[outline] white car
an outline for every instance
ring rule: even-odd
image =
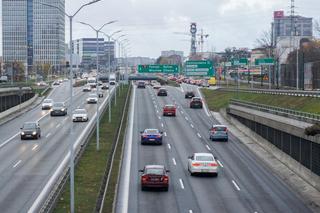
[[[73,113],[72,118],[73,122],[78,122],[76,121],[83,122],[87,122],[88,120],[88,115],[86,110],[84,109],[76,109]]]
[[[43,103],[42,104],[42,110],[48,110],[52,108],[53,104],[53,100],[51,99],[44,99]]]
[[[91,87],[89,85],[85,85],[83,88],[83,92],[90,92],[91,91]]]
[[[191,175],[198,174],[202,174],[200,173],[214,175],[215,177],[218,176],[218,164],[214,156],[210,153],[194,153],[193,155],[189,157],[188,162],[188,171],[189,171]]]
[[[93,93],[92,94],[91,93],[87,99],[87,103],[89,104],[93,103],[97,103],[98,102],[98,98],[97,94]]]

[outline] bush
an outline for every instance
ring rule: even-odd
[[[314,136],[318,134],[320,134],[320,123],[317,123],[311,126],[306,128],[305,130],[305,134],[309,136]]]

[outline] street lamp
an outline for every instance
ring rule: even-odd
[[[42,3],[39,2],[39,4],[58,9],[59,10],[66,15],[69,19],[70,28],[69,37],[70,48],[69,52],[70,56],[70,110],[72,114],[73,108],[72,110],[73,104],[73,74],[72,67],[73,69],[72,50],[72,22],[74,17],[79,13],[81,9],[85,7],[98,2],[102,0],[93,0],[79,7],[77,11],[71,15],[66,13],[65,11],[58,7],[53,5]],[[72,136],[73,134],[73,123],[71,120],[70,133],[70,139],[69,137],[70,143],[70,172],[70,213],[74,213],[74,157],[73,144],[74,144]]]
[[[114,21],[110,21],[104,24],[98,29],[97,29],[91,25],[87,23],[83,22],[78,22],[80,23],[88,26],[96,32],[96,59],[97,77],[97,84],[96,89],[97,87],[97,96],[99,97],[99,61],[99,51],[98,53],[99,45],[98,40],[99,32],[107,25],[117,22],[116,20],[112,20]],[[96,105],[97,105],[96,112],[97,110],[96,123],[96,146],[97,152],[99,149],[99,122],[100,124],[99,117],[99,100]]]

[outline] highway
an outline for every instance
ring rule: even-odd
[[[168,97],[157,97],[156,91],[149,86],[145,89],[135,89],[134,109],[132,124],[132,132],[128,131],[124,156],[121,172],[116,209],[117,213],[148,213],[167,212],[196,213],[200,212],[207,213],[217,212],[256,213],[296,212],[302,213],[311,212],[294,191],[269,168],[240,142],[236,135],[229,134],[229,142],[211,142],[208,137],[209,129],[212,124],[218,124],[214,117],[209,117],[206,109],[189,109],[189,100],[184,99],[184,91],[196,88],[185,84],[180,88],[166,87],[168,91]],[[168,192],[150,191],[140,191],[140,175],[138,170],[143,168],[145,164],[164,164],[170,171],[170,186]],[[187,170],[187,157],[196,152],[211,152],[217,157],[220,167],[218,178],[208,177],[190,176]],[[140,141],[140,133],[146,128],[157,128],[164,131],[163,146],[141,146]],[[177,117],[162,117],[162,107],[166,104],[173,104],[177,105]]]
[[[69,150],[69,142],[71,119],[71,114],[70,107],[68,107],[68,115],[59,117],[51,117],[48,110],[41,110],[41,104],[26,113],[2,125],[0,129],[1,138],[0,143],[0,172],[1,176],[0,181],[0,200],[1,212],[27,212],[49,179],[55,171]],[[41,131],[41,138],[37,140],[25,140],[21,141],[20,136],[20,128],[25,121],[34,121],[39,120]],[[90,105],[86,104],[86,98],[89,93],[82,92],[82,87],[74,88],[74,108],[83,107],[88,111],[89,119],[93,116],[96,111],[96,104]],[[53,90],[48,97],[56,101],[69,101],[69,86],[70,82],[64,82],[59,86],[55,86]],[[88,123],[74,123],[74,139],[76,139]],[[107,97],[108,92],[104,92],[104,98]],[[100,98],[100,103],[103,101]],[[67,102],[67,106],[70,104]]]

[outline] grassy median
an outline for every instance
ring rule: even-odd
[[[304,97],[300,97],[280,95],[258,94],[253,93],[239,92],[239,94],[236,92],[228,92],[220,90],[214,90],[202,89],[202,92],[205,97],[207,103],[210,110],[214,111],[218,111],[222,108],[226,108],[228,104],[230,99],[237,99],[245,101],[255,102],[256,103],[269,105],[279,107],[301,111],[312,113],[316,113],[320,114],[320,99],[318,98]]]
[[[85,151],[82,156],[76,167],[75,174],[75,212],[93,212],[96,206],[97,198],[101,183],[105,170],[107,160],[111,152],[112,144],[116,136],[117,130],[120,123],[126,98],[129,86],[124,86],[117,95],[117,106],[112,105],[112,122],[108,123],[108,109],[103,115],[100,122],[100,151],[96,151],[96,134],[94,133],[90,139]],[[65,189],[60,197],[54,210],[57,213],[62,213],[69,212],[70,205],[70,185],[68,181],[65,187]]]

